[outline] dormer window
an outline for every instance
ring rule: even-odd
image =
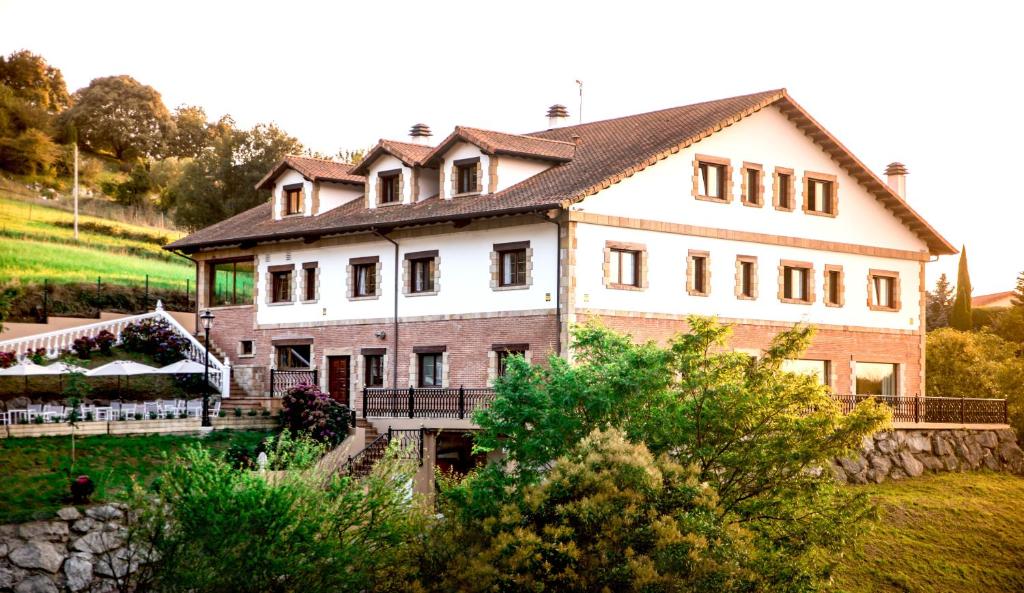
[[[378,192],[380,204],[390,204],[399,202],[401,197],[401,187],[400,183],[401,179],[400,170],[394,170],[378,173]]]
[[[301,214],[303,210],[303,193],[301,184],[289,186],[283,187],[284,214],[287,215]]]
[[[478,174],[479,162],[478,158],[455,161],[456,175],[456,194],[472,193],[482,191],[479,187],[479,176]]]

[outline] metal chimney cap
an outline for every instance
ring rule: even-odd
[[[563,105],[559,104],[555,104],[550,106],[547,113],[547,117],[552,118],[568,118],[569,114],[567,108]]]
[[[409,135],[414,138],[421,137],[428,137],[432,136],[432,132],[430,128],[427,124],[421,123],[416,123],[410,128]]]
[[[908,171],[905,165],[899,162],[892,162],[886,167],[885,172],[886,176],[895,175],[907,175]]]

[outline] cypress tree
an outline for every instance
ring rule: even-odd
[[[1018,274],[1012,302],[1015,307],[1024,307],[1024,270]]]
[[[956,296],[950,316],[950,326],[958,330],[969,331],[973,329],[973,324],[971,302],[971,287],[968,269],[966,248],[964,245],[959,262],[956,292]]]

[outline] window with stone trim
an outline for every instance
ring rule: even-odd
[[[297,184],[282,187],[283,215],[290,215],[301,214],[303,210],[304,193],[302,184]]]
[[[868,279],[868,307],[874,311],[888,311],[892,312],[900,310],[900,288],[899,273],[894,271],[870,269]]]
[[[854,363],[855,389],[857,395],[872,395],[895,396],[899,394],[899,365],[894,363],[862,362],[858,361]]]
[[[406,253],[403,263],[403,293],[410,296],[423,295],[433,295],[438,293],[440,287],[439,282],[439,258],[437,249],[428,251]]]
[[[302,265],[303,271],[303,300],[306,302],[314,302],[318,300],[318,262],[307,262]]]
[[[813,376],[820,385],[831,386],[831,361],[825,360],[797,359],[790,359],[783,361],[780,367],[783,371],[797,374]]]
[[[478,169],[479,159],[468,162],[456,164],[457,178],[457,193],[470,193],[478,191]]]
[[[364,387],[384,387],[384,353],[375,353],[373,354],[364,354]]]
[[[607,288],[627,290],[643,290],[647,288],[647,253],[645,244],[614,241],[606,241],[604,252],[604,284]]]
[[[287,270],[275,271],[270,272],[272,285],[271,294],[271,303],[277,303],[288,302],[292,301],[292,297],[291,293],[292,287],[292,269]]]
[[[378,190],[379,204],[389,204],[398,203],[401,199],[401,189],[400,185],[401,177],[401,170],[392,170],[388,171],[383,171],[378,173]]]
[[[835,175],[806,171],[804,175],[804,197],[803,212],[810,214],[835,217],[837,213],[837,179]]]
[[[503,377],[507,374],[509,358],[516,356],[525,357],[527,348],[506,348],[497,351],[497,367],[496,371],[498,377]]]
[[[748,206],[759,207],[763,205],[763,195],[764,191],[763,178],[763,165],[744,162],[741,172],[741,203]]]
[[[809,304],[814,302],[813,267],[812,263],[783,260],[779,267],[780,274],[779,285],[779,300],[784,303],[801,304]]]
[[[305,369],[312,368],[312,363],[311,344],[289,344],[285,345],[275,345],[275,360],[277,369]]]
[[[687,293],[692,296],[709,296],[711,284],[710,261],[710,254],[706,251],[689,250],[687,258]]]
[[[377,288],[377,263],[363,263],[353,265],[353,296],[358,297],[376,296]]]
[[[254,340],[240,340],[238,344],[238,356],[243,357],[250,357],[254,356]]]
[[[418,387],[443,387],[443,352],[417,353],[418,361]]]
[[[498,243],[494,244],[490,255],[491,259],[491,280],[490,285],[493,290],[511,290],[528,288],[532,283],[532,249],[529,241],[518,241],[516,242]]]
[[[722,202],[728,202],[731,198],[731,182],[732,168],[729,159],[698,154],[694,161],[694,170],[692,196],[698,199]]]
[[[745,300],[753,300],[757,299],[758,293],[757,260],[756,256],[747,256],[739,255],[736,261],[736,297]]]
[[[831,307],[842,307],[845,303],[845,291],[843,271],[842,266],[834,265],[826,265],[824,273],[824,301],[826,306]]]
[[[795,196],[794,173],[792,168],[775,167],[773,178],[773,205],[776,210],[785,211],[794,211]]]

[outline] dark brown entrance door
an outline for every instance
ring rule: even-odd
[[[350,365],[350,356],[330,356],[328,359],[328,390],[331,397],[340,403],[349,406]]]

